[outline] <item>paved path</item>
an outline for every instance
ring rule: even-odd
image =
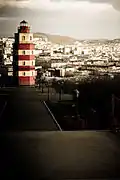
[[[21,86],[21,88],[17,88],[5,89],[1,90],[1,93],[7,93],[9,97],[8,100],[7,106],[2,117],[0,121],[0,130],[12,131],[16,131],[21,130],[19,131],[28,130],[42,130],[46,131],[53,130],[58,130],[57,126],[56,125],[50,115],[42,102],[41,103],[38,94],[35,90],[34,88],[30,88],[26,87],[22,88]]]
[[[120,142],[118,138],[114,135],[108,132],[52,132],[36,132],[30,131],[28,132],[21,132],[15,133],[13,132],[0,134],[0,168],[0,179],[28,179],[38,180],[43,179],[53,180],[74,179],[88,179],[92,178],[96,180],[100,178],[110,179],[111,178],[115,179],[116,178],[120,179]]]

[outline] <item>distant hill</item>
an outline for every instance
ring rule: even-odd
[[[49,41],[53,42],[51,43],[65,44],[71,44],[76,41],[78,40],[67,36],[54,35],[42,33],[34,33],[33,37],[47,37]]]
[[[35,32],[37,33],[33,33],[33,37],[35,38],[36,37],[47,37],[49,41],[53,42],[51,43],[64,44],[72,44],[77,41],[83,43],[91,43],[89,44],[95,43],[95,44],[99,43],[103,44],[106,43],[104,44],[111,43],[120,43],[120,38],[112,39],[111,40],[107,39],[83,39],[79,40],[81,39],[76,39],[68,36],[54,35],[45,33]],[[14,37],[14,33],[0,33],[0,37]]]
[[[114,39],[113,41],[117,43],[120,43],[120,39]]]

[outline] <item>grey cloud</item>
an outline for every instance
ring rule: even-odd
[[[120,10],[120,0],[51,0],[51,2],[59,2],[63,1],[70,2],[75,2],[78,1],[76,2],[80,1],[78,2],[82,1],[80,2],[84,1],[88,1],[92,3],[107,3],[112,5],[116,10]]]
[[[97,3],[111,3],[113,1],[111,0],[89,0],[90,2]]]
[[[6,5],[7,6],[2,7],[0,10],[0,17],[21,17],[19,16],[23,17],[29,15],[27,14],[31,15],[32,14],[33,16],[32,10],[25,8],[18,8],[10,7]]]
[[[80,1],[78,2],[82,1],[81,2],[85,1],[96,2],[100,3],[98,2],[102,3],[107,2],[111,2],[113,0],[51,0],[52,3],[52,1],[56,2],[54,1],[59,2],[60,1],[71,2],[69,1],[73,2]]]
[[[38,17],[38,16],[42,18],[44,17],[48,17],[50,14],[50,16],[54,16],[54,12],[52,11],[50,12],[44,9],[33,9],[35,8],[31,9],[26,7],[22,8],[17,6],[18,7],[11,6],[8,4],[6,4],[0,8],[0,17],[22,17],[20,18],[29,17]],[[94,3],[109,3],[113,4],[114,8],[118,10],[120,10],[120,0],[50,0],[53,1],[74,1],[72,2],[79,1],[88,1]],[[10,1],[13,2],[18,2],[16,1],[21,2],[19,1],[24,2],[28,1],[28,2],[31,0],[9,0],[10,3]],[[0,0],[0,2],[8,2],[8,0],[4,1],[6,0],[2,1]],[[56,11],[55,14],[55,16],[60,13]]]
[[[10,6],[15,7],[19,7],[21,4],[24,8],[23,4],[24,5],[27,3],[28,4],[30,0],[0,0],[0,8],[1,8],[5,6],[9,6],[12,7]]]
[[[49,11],[44,10],[34,9],[26,8],[14,7],[7,5],[0,8],[0,17],[17,17],[15,18],[22,17],[20,18],[25,17],[25,18],[28,17],[38,17],[38,16],[42,18],[44,15],[44,17],[49,16],[49,13],[51,14],[50,15],[54,13],[55,12],[48,12]]]
[[[108,3],[112,5],[115,9],[120,11],[120,0],[89,0],[89,1],[94,3],[94,2],[98,3],[96,2],[101,3]]]
[[[117,0],[113,1],[113,6],[115,9],[120,11],[120,0]]]

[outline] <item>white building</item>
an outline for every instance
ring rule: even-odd
[[[64,52],[65,54],[69,54],[71,50],[71,48],[69,47],[64,47]]]
[[[55,63],[51,63],[51,68],[59,68],[64,66],[67,65],[66,61],[65,63],[59,62],[53,62]]]

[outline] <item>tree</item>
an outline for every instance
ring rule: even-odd
[[[49,62],[45,61],[47,62],[43,62],[41,65],[44,70],[46,70],[51,67],[51,63],[48,61]]]
[[[65,77],[73,77],[74,75],[72,71],[68,71],[65,73]]]

